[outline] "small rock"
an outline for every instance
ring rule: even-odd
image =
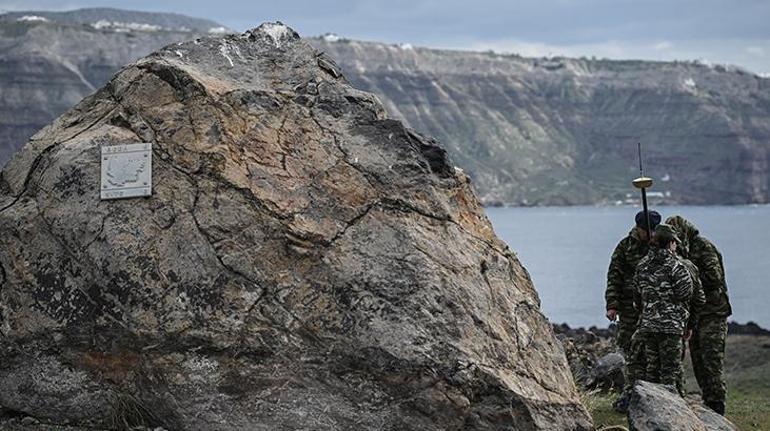
[[[738,429],[726,419],[700,405],[690,406],[673,388],[658,384],[638,380],[632,391],[628,414],[628,420],[631,431],[731,431]]]
[[[709,431],[736,431],[737,427],[724,417],[701,404],[697,403],[692,403],[690,407],[696,415],[704,424]]]
[[[622,388],[624,384],[623,367],[625,362],[623,357],[620,353],[614,352],[605,355],[598,359],[593,371],[593,379],[592,386],[606,390],[614,388]]]
[[[40,422],[38,420],[32,417],[26,416],[28,417],[24,417],[21,421],[21,424],[27,426],[37,424]]]

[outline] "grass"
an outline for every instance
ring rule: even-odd
[[[627,426],[627,420],[625,415],[617,412],[611,407],[620,394],[615,392],[607,393],[589,393],[583,393],[583,400],[584,404],[592,416],[595,425],[597,429],[614,426]]]
[[[755,431],[770,430],[770,337],[746,336],[730,336],[727,341],[725,365],[725,371],[728,389],[726,404],[726,416],[743,431]],[[592,415],[597,429],[612,426],[627,426],[626,416],[612,410],[612,403],[618,398],[618,393],[604,393],[588,392],[583,394],[584,403]],[[698,392],[698,388],[688,359],[686,365],[686,389],[690,392]]]

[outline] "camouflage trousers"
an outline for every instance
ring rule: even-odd
[[[629,352],[632,337],[636,330],[637,326],[638,316],[624,313],[620,315],[617,325],[616,343],[625,357]]]
[[[643,333],[644,343],[644,360],[646,363],[644,379],[651,382],[674,386],[682,393],[683,372],[682,361],[682,353],[683,349],[682,336],[677,334],[655,333]]]
[[[624,392],[631,387],[628,382],[636,381],[636,374],[629,375],[629,363],[634,361],[630,358],[639,353],[632,350],[632,340],[635,335],[637,326],[638,316],[622,313],[617,323],[616,344],[625,358],[625,364],[623,368],[624,380]],[[640,363],[644,363],[642,358]],[[634,373],[633,369],[631,372]],[[642,348],[643,351],[643,343]]]
[[[625,364],[626,369],[623,393],[628,394],[637,380],[648,380],[647,373],[647,364],[645,352],[645,336],[635,331],[631,339],[630,345]],[[679,371],[676,386],[677,390],[684,396],[684,373]],[[684,350],[684,344],[680,336],[679,342]],[[682,357],[680,352],[680,358]]]
[[[705,317],[700,319],[689,343],[694,373],[698,384],[701,389],[703,402],[725,402],[726,384],[724,378],[724,357],[727,328],[726,317]]]
[[[631,338],[628,351],[625,355],[625,368],[623,393],[629,395],[632,388],[636,381],[645,378],[646,368],[646,364],[644,352],[645,345],[643,335],[635,331]]]

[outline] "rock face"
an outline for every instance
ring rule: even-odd
[[[165,45],[195,38],[213,31],[228,31],[216,22],[170,14],[146,13],[107,9],[84,9],[70,12],[12,12],[0,15],[0,145],[0,168],[37,131],[103,85],[123,66]]]
[[[726,419],[704,407],[696,404],[691,406],[680,396],[673,389],[669,389],[664,386],[639,380],[634,386],[629,406],[628,418],[631,431],[733,431],[738,429]]]
[[[350,87],[335,63],[281,24],[265,24],[247,33],[169,46],[123,69],[106,85],[32,138],[4,169],[0,183],[0,407],[43,422],[102,427],[161,426],[170,429],[341,430],[386,429],[591,430],[590,417],[579,401],[562,348],[539,309],[539,300],[525,269],[493,232],[465,176],[453,166],[438,143],[388,118],[376,97]],[[150,198],[99,201],[100,149],[103,145],[152,142],[154,191]]]

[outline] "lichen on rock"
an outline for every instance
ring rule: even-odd
[[[464,173],[454,168],[440,144],[388,118],[376,96],[352,88],[331,59],[302,41],[293,29],[271,22],[240,35],[201,39],[165,48],[122,69],[110,82],[36,135],[6,167],[0,180],[0,263],[3,275],[0,293],[0,406],[47,422],[111,428],[126,425],[162,426],[168,429],[395,429],[583,430],[593,426],[578,398],[562,348],[543,314],[530,278],[512,251],[496,237]],[[153,143],[153,196],[108,202],[99,200],[101,146],[142,142]],[[44,375],[70,376],[33,398],[23,388],[40,386]]]

